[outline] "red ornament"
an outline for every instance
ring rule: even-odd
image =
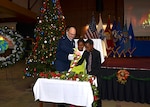
[[[38,35],[36,38],[36,41],[39,41],[40,39],[40,37]]]
[[[50,74],[52,77],[56,77],[57,76],[55,72],[50,72]]]
[[[44,77],[45,75],[42,71],[39,75],[40,77]]]
[[[95,94],[94,99],[95,102],[96,100],[97,102],[98,98]]]
[[[34,68],[34,72],[36,72],[36,68]]]

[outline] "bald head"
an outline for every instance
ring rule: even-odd
[[[70,39],[74,39],[76,34],[76,30],[75,27],[70,27],[68,30],[68,36]]]

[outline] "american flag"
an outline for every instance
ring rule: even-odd
[[[87,31],[86,30],[85,38],[88,39],[95,39],[96,38],[97,40],[98,36],[98,33],[96,28],[96,24],[94,16],[92,16],[92,19],[89,25],[89,27]]]

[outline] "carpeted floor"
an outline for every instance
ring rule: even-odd
[[[37,80],[34,78],[30,78],[22,79],[23,72],[22,74],[22,72],[25,67],[24,61],[20,61],[15,65],[4,69],[0,69],[0,107],[39,107],[39,103],[34,101],[34,97],[32,91],[32,84]],[[102,103],[103,107],[150,107],[150,105],[148,104],[144,104],[128,102],[120,101],[113,101],[103,100]],[[53,105],[50,103],[44,103],[44,106],[42,107],[50,107]]]

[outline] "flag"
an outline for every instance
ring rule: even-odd
[[[103,24],[101,16],[101,13],[99,16],[99,21],[97,29],[97,30],[99,33],[102,28],[103,30]]]
[[[121,25],[119,20],[118,23],[116,27],[116,29],[119,35],[120,34],[122,33],[122,30]]]
[[[125,53],[129,50],[131,46],[130,41],[129,35],[128,35],[127,22],[126,22],[123,29],[123,36],[125,41],[124,44]]]
[[[114,18],[112,29],[112,31],[116,30],[117,26],[116,20]]]
[[[133,29],[131,21],[130,23],[128,31],[128,34],[130,38],[131,48],[132,51],[135,47],[136,49],[135,43],[135,39]]]
[[[118,42],[117,33],[117,23],[115,19],[114,18],[112,29],[112,35],[114,43],[113,56],[114,57],[116,57],[116,54],[118,54],[118,49],[121,48],[117,46],[117,40]]]
[[[107,25],[105,31],[106,32],[111,33],[110,22],[110,15],[108,18]]]
[[[114,18],[112,29],[112,34],[114,42],[115,42],[115,39],[117,35],[117,30],[116,32],[117,28],[117,24],[115,19]]]
[[[124,39],[121,26],[120,21],[118,21],[117,28],[116,27],[117,33],[116,39],[117,38],[116,44],[116,48],[120,47],[119,48],[118,51],[118,55],[121,56],[121,55],[124,51]]]
[[[104,34],[103,23],[102,22],[101,13],[99,16],[99,21],[97,29],[98,33],[98,37],[101,39],[101,43],[103,52],[103,56],[106,57],[107,57],[106,44],[105,46],[106,42],[106,38]]]
[[[88,39],[93,39],[98,38],[98,33],[96,28],[96,24],[94,16],[92,16],[92,19],[89,25],[89,27],[87,31],[86,30],[85,38]]]
[[[109,57],[112,53],[114,48],[114,44],[113,40],[112,33],[110,26],[110,17],[109,15],[107,25],[104,33],[106,36],[106,44],[107,54]]]
[[[116,38],[119,42],[120,40],[121,39],[123,35],[122,34],[122,30],[121,25],[119,20],[116,27],[116,29],[117,33]],[[118,45],[121,43],[117,44]]]
[[[98,33],[98,37],[102,40],[106,39],[105,38],[103,25],[101,15],[100,13],[99,17],[99,21],[97,29]]]
[[[133,53],[136,49],[135,42],[135,41],[133,29],[131,22],[130,21],[129,30],[128,28],[128,33],[130,40],[131,47],[130,48],[128,51],[130,55],[131,58]]]
[[[112,39],[112,34],[110,26],[110,17],[109,15],[107,25],[105,31],[105,33],[107,41],[107,48],[106,46],[107,50],[109,48],[113,48],[114,46],[113,37]]]

